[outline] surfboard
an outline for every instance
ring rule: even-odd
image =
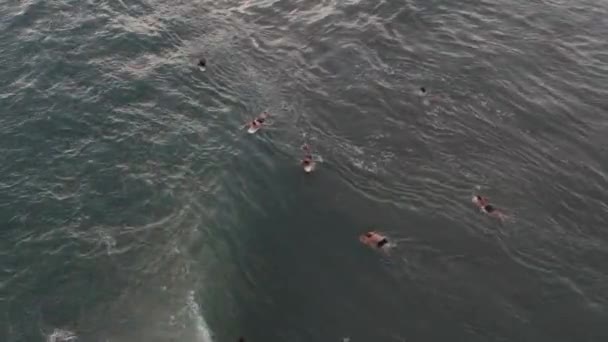
[[[314,171],[316,163],[313,162],[309,164],[304,166],[303,168],[306,173],[310,173]]]
[[[248,129],[248,133],[253,134],[257,132],[262,126],[260,125],[256,127],[257,126],[249,125]]]

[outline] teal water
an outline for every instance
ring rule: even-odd
[[[608,266],[608,206],[608,120],[608,4],[600,1],[365,1],[43,1],[5,1],[0,7],[0,225],[0,341],[199,342],[235,341],[242,335],[249,341],[532,341],[605,341],[608,337]],[[482,192],[511,217],[503,224],[479,214],[469,203],[473,192]],[[395,244],[389,255],[378,254],[360,245],[357,235],[374,228],[388,235]],[[311,144],[320,160],[318,172],[307,176],[297,167],[305,141]],[[245,133],[240,126],[265,109],[272,113],[272,124],[254,136]],[[200,56],[208,58],[207,72],[199,72],[194,65]],[[417,94],[420,85],[430,90],[425,98]]]

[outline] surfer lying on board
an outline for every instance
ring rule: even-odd
[[[489,202],[488,198],[480,196],[481,195],[476,195],[472,198],[472,202],[484,213],[488,215],[499,219],[504,220],[506,217],[501,211],[497,209],[492,205]]]
[[[252,121],[244,126],[249,128],[248,129],[249,133],[254,133],[262,127],[266,121],[267,117],[268,119],[269,113],[265,111],[264,111],[257,117]]]
[[[304,157],[301,161],[301,165],[303,168],[305,172],[309,173],[313,171],[316,163],[314,162],[311,150],[308,144],[303,144],[302,149],[305,153]]]
[[[381,250],[389,247],[388,239],[384,236],[374,231],[371,231],[364,234],[360,235],[359,239],[362,243],[367,245],[375,249],[379,249]]]

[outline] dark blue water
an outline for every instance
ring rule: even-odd
[[[29,1],[5,1],[0,7],[0,267],[0,341],[199,342],[235,341],[242,335],[249,341],[547,341],[606,341],[608,337],[608,118],[608,3],[600,1],[391,0],[247,1]],[[474,192],[485,194],[510,217],[504,223],[480,214],[469,201]],[[360,245],[358,235],[373,228],[387,235],[395,245],[386,255]],[[308,176],[298,167],[303,142],[312,145],[320,168]],[[251,136],[240,127],[263,110],[271,112],[271,125]],[[209,61],[206,73],[194,67],[202,55]]]

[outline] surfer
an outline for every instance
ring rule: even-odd
[[[246,125],[244,126],[249,128],[248,129],[249,134],[250,133],[254,133],[258,131],[264,124],[269,115],[268,112],[264,111],[257,117],[252,121]]]
[[[199,60],[197,64],[197,66],[198,66],[200,70],[204,71],[206,69],[206,65],[207,63],[206,59],[204,57],[200,59]]]
[[[425,105],[430,105],[431,101],[435,102],[438,101],[442,100],[442,97],[438,95],[433,95],[426,87],[422,86],[421,86],[418,91],[418,95],[421,99],[422,103]]]
[[[360,235],[359,240],[364,244],[376,249],[381,249],[381,250],[388,247],[388,238],[374,231],[371,231],[364,234]]]
[[[305,153],[304,157],[301,161],[301,165],[303,168],[305,172],[309,173],[313,171],[316,163],[314,162],[311,150],[308,144],[303,144],[302,149]]]
[[[479,195],[475,195],[472,199],[472,202],[484,213],[488,215],[502,220],[506,217],[505,216],[502,212],[489,203],[489,199],[485,197]]]
[[[426,87],[422,86],[419,88],[418,95],[421,99],[421,103],[426,106],[430,105],[430,100],[434,98],[432,97],[429,98],[428,95],[427,97],[428,93]]]

